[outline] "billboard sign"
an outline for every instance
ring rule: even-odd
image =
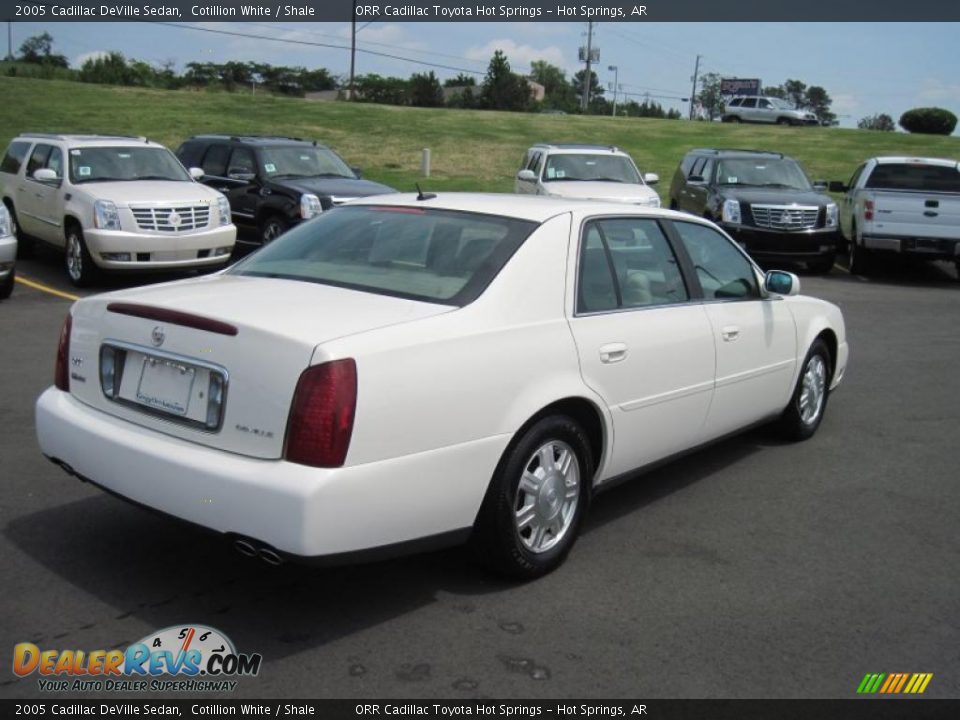
[[[723,78],[720,84],[720,91],[722,95],[760,95],[761,91],[761,79]]]

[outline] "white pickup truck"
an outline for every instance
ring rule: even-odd
[[[948,260],[956,263],[960,275],[960,164],[955,160],[930,158],[894,157],[878,157],[867,160],[857,168],[848,183],[831,182],[830,191],[845,193],[840,209],[840,226],[849,248],[851,273],[860,274],[868,271],[875,252],[909,254],[932,260]]]

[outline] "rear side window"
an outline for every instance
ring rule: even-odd
[[[741,106],[747,108],[752,108],[756,107],[757,102],[755,98],[748,98],[743,100]]]
[[[461,306],[470,302],[481,294],[531,232],[537,227],[536,223],[497,216],[454,211],[388,206],[345,206],[327,211],[314,220],[296,226],[266,247],[234,267],[234,274],[292,279],[417,300]]]
[[[914,163],[891,163],[877,165],[867,179],[865,187],[875,189],[888,189],[960,193],[960,172],[956,166],[945,166]]]
[[[30,147],[30,142],[14,141],[9,145],[0,165],[0,172],[14,174],[18,173],[22,164],[26,157]]]
[[[581,252],[577,311],[581,313],[601,312],[621,308],[628,309],[684,302],[689,298],[675,256],[665,235],[655,220],[642,218],[609,218],[590,222],[585,229]]]

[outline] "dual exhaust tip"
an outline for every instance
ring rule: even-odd
[[[278,566],[284,563],[283,558],[273,549],[263,545],[255,545],[253,541],[248,539],[240,538],[234,541],[234,548],[242,555],[252,558],[258,558],[272,566]]]

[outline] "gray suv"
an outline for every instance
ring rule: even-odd
[[[732,98],[725,106],[725,110],[722,116],[722,122],[742,122],[765,123],[784,125],[819,125],[819,120],[815,114],[806,110],[800,110],[795,108],[788,102],[780,98],[759,96],[741,96]]]

